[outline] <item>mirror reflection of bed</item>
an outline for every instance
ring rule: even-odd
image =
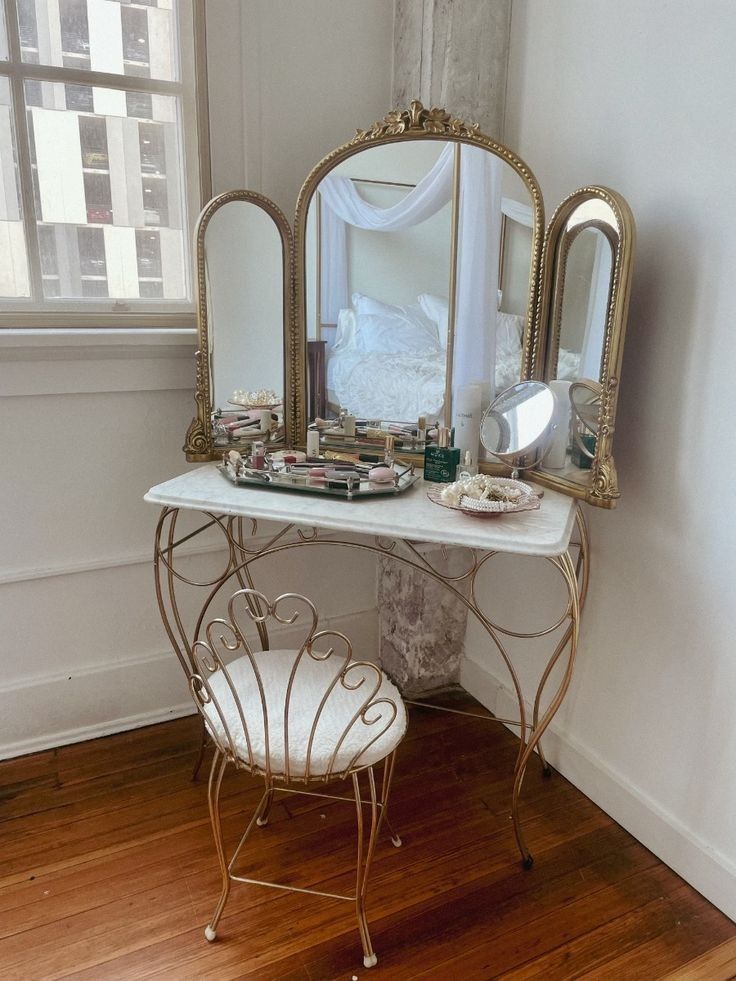
[[[427,140],[410,140],[399,144],[368,148],[340,163],[322,180],[308,210],[306,259],[307,314],[310,373],[310,417],[335,418],[343,409],[360,419],[417,422],[419,417],[450,424],[449,401],[462,384],[481,384],[485,400],[519,379],[529,288],[532,213],[528,192],[509,164],[483,150]]]

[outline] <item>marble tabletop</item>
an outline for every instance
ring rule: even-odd
[[[486,517],[469,516],[435,505],[427,497],[428,484],[421,479],[403,494],[350,501],[330,496],[234,485],[221,474],[213,462],[151,488],[145,496],[146,501],[157,505],[265,520],[336,531],[452,545],[462,545],[480,549],[539,556],[555,556],[566,552],[575,520],[575,500],[546,489],[539,510]]]

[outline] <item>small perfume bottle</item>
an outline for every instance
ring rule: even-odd
[[[474,461],[470,450],[469,449],[465,451],[464,460],[458,467],[457,479],[460,479],[461,475],[474,476],[478,473],[478,466],[477,461]]]
[[[426,445],[424,461],[424,480],[434,482],[453,482],[456,478],[460,457],[460,448],[450,446],[450,432],[445,426],[438,430],[438,445]]]
[[[384,462],[386,467],[392,467],[394,462],[394,452],[395,440],[393,435],[387,435],[385,439],[385,443]]]
[[[306,451],[307,455],[310,459],[319,457],[320,453],[320,442],[319,431],[315,428],[309,428],[307,431],[307,436]]]
[[[250,459],[253,469],[260,470],[266,470],[266,464],[265,447],[263,441],[255,441],[252,447],[252,451]]]
[[[427,436],[427,426],[426,417],[422,415],[418,417],[417,432],[416,438],[420,448],[423,447],[426,442]]]
[[[345,437],[350,438],[355,438],[356,434],[356,417],[347,411],[343,419],[343,424],[342,426]]]

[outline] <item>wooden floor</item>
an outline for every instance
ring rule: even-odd
[[[0,978],[29,980],[68,977],[83,979],[265,979],[438,978],[460,981],[477,978],[718,979],[736,976],[736,926],[556,773],[546,781],[535,764],[526,778],[523,806],[525,829],[536,861],[532,871],[522,871],[512,835],[508,809],[515,738],[497,725],[414,708],[409,735],[400,750],[390,815],[405,844],[395,850],[386,835],[379,844],[369,892],[369,918],[379,966],[365,971],[351,905],[235,883],[214,945],[202,935],[219,893],[219,880],[206,805],[206,781],[189,779],[199,732],[195,717],[0,763]],[[250,852],[252,875],[335,892],[349,891],[354,850],[354,808],[348,804],[291,796],[275,806],[269,826],[256,830]],[[226,838],[233,842],[261,791],[252,779],[230,771],[222,792]]]

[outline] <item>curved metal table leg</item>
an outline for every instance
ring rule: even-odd
[[[535,724],[533,731],[522,752],[515,768],[512,796],[512,819],[515,838],[522,856],[522,862],[525,868],[531,868],[533,859],[524,837],[519,816],[519,797],[528,762],[561,704],[569,687],[573,671],[577,650],[581,607],[579,585],[576,567],[568,551],[559,558],[557,565],[565,580],[568,592],[570,625],[547,666],[538,689],[536,705],[537,710],[542,691],[552,669],[563,650],[567,647],[568,653],[563,676],[557,689],[542,717]]]
[[[579,616],[582,616],[588,589],[590,568],[589,536],[582,508],[578,505],[576,511],[576,525],[579,540],[576,544],[578,552],[575,566],[578,585],[579,605]],[[539,683],[534,702],[532,722],[532,730],[536,729],[539,724],[541,698],[548,679],[565,648],[569,640],[569,635],[565,634],[546,666]],[[549,779],[552,775],[552,769],[545,756],[541,739],[536,746],[536,750],[542,764],[544,777]]]

